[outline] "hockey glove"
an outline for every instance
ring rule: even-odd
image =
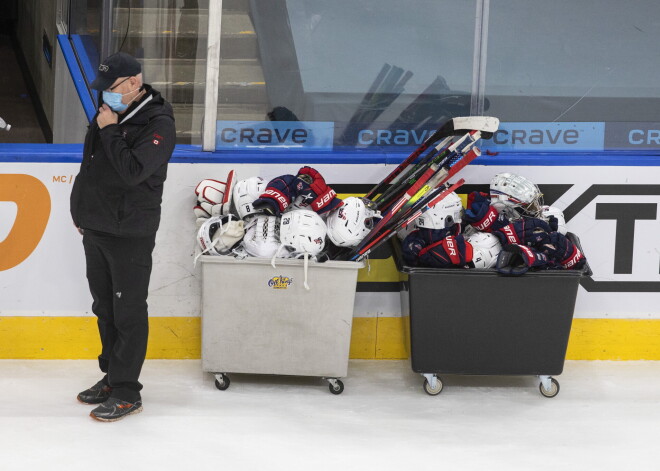
[[[551,232],[555,232],[558,230],[559,222],[556,216],[552,215],[550,215],[546,217]]]
[[[524,274],[531,268],[538,268],[547,267],[549,263],[548,259],[546,255],[531,248],[523,245],[513,244],[509,244],[504,247],[498,256],[496,268],[499,273],[509,276],[519,276]]]
[[[456,236],[461,233],[461,229],[460,224],[455,224],[451,226],[443,229],[435,229],[419,228],[418,230],[421,237],[426,241],[426,245],[432,244],[449,236]]]
[[[418,231],[413,231],[405,237],[401,245],[403,259],[406,265],[413,267],[417,266],[419,261],[419,254],[426,244],[426,243]]]
[[[582,269],[586,263],[586,258],[576,245],[571,242],[566,236],[558,232],[553,232],[549,234],[547,243],[543,244],[541,247],[542,252],[559,268],[568,269]]]
[[[335,191],[327,185],[321,174],[311,167],[305,166],[298,171],[296,186],[297,195],[301,197],[303,205],[309,205],[316,213],[322,214],[337,208],[343,204],[342,200],[337,197]]]
[[[466,267],[467,263],[472,260],[473,254],[472,245],[465,241],[462,235],[457,236],[448,236],[443,239],[427,246],[420,250],[419,255],[419,265],[421,266],[437,268]]]
[[[492,229],[492,225],[498,215],[497,211],[490,204],[490,198],[488,194],[474,191],[468,195],[468,208],[464,213],[463,221],[471,225],[477,230],[485,232],[490,232]]]
[[[282,175],[270,181],[267,185],[265,192],[261,194],[259,198],[252,203],[253,208],[268,215],[279,216],[283,211],[287,209],[292,199],[297,196],[295,191],[296,177],[292,175]]]
[[[234,180],[234,170],[230,170],[225,182],[211,179],[202,180],[196,187],[195,192],[198,204],[192,209],[197,217],[209,217],[229,214],[230,210],[232,195],[232,191]],[[205,213],[210,216],[205,216]]]
[[[519,244],[531,246],[539,246],[548,240],[548,235],[551,231],[550,225],[545,221],[535,218],[524,218],[511,222],[501,213],[492,226],[492,233],[498,237],[502,245],[511,244]]]
[[[210,218],[211,216],[212,205],[208,203],[204,202],[205,203],[200,203],[195,206],[194,205],[193,211],[196,218]]]

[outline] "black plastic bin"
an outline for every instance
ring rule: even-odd
[[[442,382],[438,374],[480,375],[536,375],[541,379],[540,390],[545,397],[553,397],[559,392],[559,384],[552,376],[562,374],[580,278],[592,274],[587,264],[583,270],[555,270],[530,272],[518,277],[502,276],[493,269],[442,269],[409,267],[404,265],[401,256],[400,245],[394,242],[393,250],[398,269],[402,273],[401,296],[403,314],[409,321],[408,349],[413,371],[425,375],[424,390],[434,396],[442,391]],[[578,238],[569,232],[568,236],[582,251]]]

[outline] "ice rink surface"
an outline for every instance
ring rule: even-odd
[[[444,391],[432,398],[422,390],[423,376],[413,373],[407,361],[351,361],[342,395],[332,395],[322,379],[231,374],[231,386],[225,391],[216,390],[213,375],[202,373],[200,361],[147,361],[142,372],[144,412],[115,423],[101,423],[87,416],[92,407],[78,403],[74,396],[100,379],[96,361],[64,361],[4,360],[0,362],[0,468],[4,471],[22,470],[266,470],[558,470],[660,470],[660,362],[567,362],[563,374],[557,377],[562,390],[552,400],[540,396],[537,377],[487,377],[443,376]]]

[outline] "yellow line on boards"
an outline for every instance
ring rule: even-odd
[[[0,318],[0,359],[96,359],[100,351],[100,344],[95,317],[38,317],[6,316]],[[574,319],[566,357],[569,360],[660,360],[660,319]],[[353,321],[350,354],[352,359],[404,359],[408,357],[406,325],[407,318],[386,316],[388,317],[356,317]],[[150,334],[147,357],[151,359],[199,359],[201,354],[201,323],[199,317],[150,317]]]

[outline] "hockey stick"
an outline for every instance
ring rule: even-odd
[[[406,192],[392,207],[385,215],[366,236],[354,250],[352,254],[359,254],[361,250],[373,240],[383,230],[390,221],[394,222],[403,217],[409,212],[411,206],[421,197],[433,187],[426,185],[435,175],[433,179],[434,187],[444,183],[451,178],[475,158],[481,154],[478,148],[472,149],[448,170],[437,163],[432,164],[426,171]],[[446,157],[443,161],[455,157],[455,154],[461,154],[455,151]],[[469,136],[474,136],[478,139],[479,131],[472,131]],[[473,145],[475,140],[471,140],[464,147]],[[401,214],[396,214],[401,210]],[[435,176],[436,172],[440,174]],[[414,198],[413,202],[409,201]]]
[[[415,203],[430,190],[446,182],[450,178],[449,174],[454,175],[460,171],[476,158],[481,155],[480,149],[476,147],[472,148],[472,147],[478,138],[477,136],[474,141],[467,143],[462,152],[470,151],[459,160],[454,163],[449,169],[445,166],[430,179],[418,192],[418,194],[414,195],[409,202],[409,206]]]
[[[461,157],[473,146],[475,142],[479,140],[481,135],[481,131],[471,131],[453,144],[447,149],[433,158],[429,165],[439,162],[440,168],[447,168],[451,167],[452,163],[456,163],[455,159]],[[386,212],[394,201],[401,197],[403,190],[414,184],[425,169],[425,166],[420,166],[412,172],[407,182],[401,185],[402,189],[398,190],[398,194],[390,194],[376,204],[376,208],[382,213]],[[435,183],[431,188],[438,185]]]
[[[432,158],[428,158],[414,166],[406,175],[400,184],[391,186],[377,199],[375,204],[377,209],[384,213],[388,206],[401,197],[405,190],[414,184],[419,177],[433,164],[437,164],[441,167],[447,166],[451,161],[450,157],[454,156],[458,153],[464,152],[464,142],[469,136],[473,144],[479,139],[478,131],[470,131],[463,136],[450,146],[435,156],[430,152]],[[433,150],[441,150],[441,144],[440,144]]]
[[[375,209],[383,210],[387,208],[387,204],[392,202],[395,197],[399,197],[404,193],[406,188],[414,183],[413,175],[417,173],[420,168],[427,168],[431,163],[439,158],[446,156],[448,149],[447,145],[451,142],[453,135],[445,138],[416,163],[412,166],[408,166],[408,168],[394,179],[385,189],[371,200]]]
[[[444,167],[430,179],[425,186],[420,189],[409,201],[399,213],[394,217],[390,223],[391,226],[396,226],[399,221],[407,219],[411,213],[413,213],[421,207],[434,196],[434,190],[437,190],[472,161],[482,154],[479,148],[474,147],[453,166],[448,170]],[[465,147],[471,147],[475,142],[469,144]]]
[[[401,178],[399,181],[408,180],[402,184],[396,185],[393,183],[376,201],[375,207],[382,212],[386,211],[392,202],[402,195],[407,185],[412,185],[416,179],[424,170],[429,161],[436,162],[446,156],[450,151],[455,150],[456,146],[466,139],[467,134],[447,149],[444,150],[437,155],[432,156],[433,153],[428,153],[433,157],[432,160],[428,156],[420,162],[414,165],[413,168],[406,173],[405,177]],[[477,130],[469,131],[468,134],[475,135],[475,131],[479,131],[483,137],[487,137],[492,136],[493,130],[496,130],[499,123],[498,118],[484,117],[470,118],[469,124],[481,124],[481,128],[486,129],[486,131]],[[465,123],[464,118],[454,118],[458,123]],[[435,148],[440,151],[440,144]],[[478,140],[478,137],[473,140]]]
[[[437,193],[433,196],[411,215],[405,219],[402,220],[393,227],[382,232],[378,237],[361,249],[358,253],[353,256],[350,260],[360,260],[366,256],[373,250],[391,238],[400,230],[406,227],[414,221],[425,212],[437,204],[448,195],[453,192],[465,183],[465,179],[461,179],[438,194]]]
[[[434,143],[443,138],[444,134],[443,128],[441,128],[425,140],[423,144],[414,151],[386,177],[379,183],[372,188],[365,196],[366,199],[372,200],[378,194],[402,172]]]
[[[434,143],[445,137],[463,134],[471,130],[478,130],[482,132],[484,138],[489,138],[499,128],[499,119],[494,117],[480,116],[475,116],[471,117],[456,117],[451,119],[445,123],[434,133],[430,136],[414,151],[386,177],[366,194],[365,198],[371,200],[389,184]]]
[[[398,211],[405,207],[407,209],[422,196],[431,189],[446,181],[454,175],[475,158],[478,154],[471,151],[465,155],[461,154],[471,147],[479,139],[480,131],[472,131],[450,147],[451,151],[446,157],[439,162],[434,161],[430,165],[416,180],[407,190],[404,195],[394,203],[385,215],[367,236],[363,243],[367,243],[369,238],[375,236],[394,216]],[[463,157],[451,167],[447,170],[446,166],[451,160],[458,156]]]

